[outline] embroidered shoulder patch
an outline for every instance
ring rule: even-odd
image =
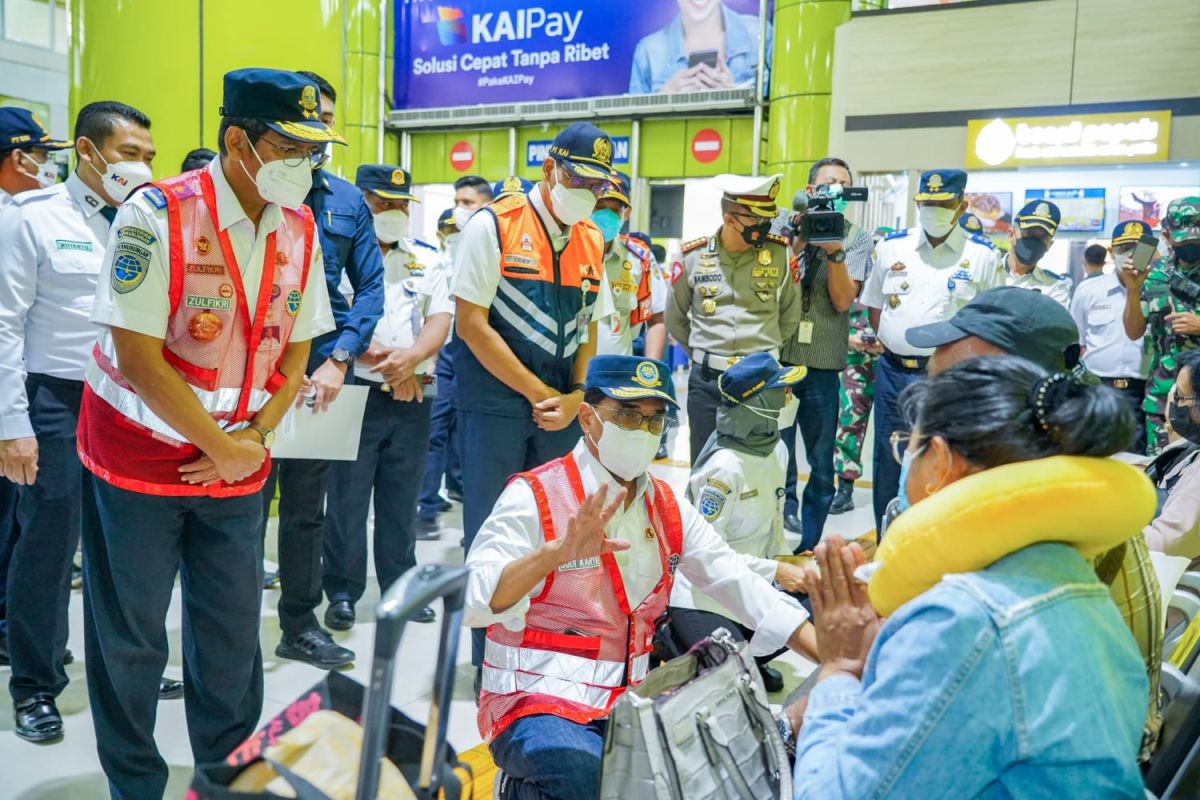
[[[697,508],[705,519],[711,522],[720,515],[728,496],[727,494],[712,486],[706,486],[701,492],[697,504]]]

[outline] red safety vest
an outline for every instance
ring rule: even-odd
[[[198,170],[155,184],[166,203],[169,238],[170,312],[162,354],[190,387],[201,404],[224,431],[243,428],[287,380],[278,370],[301,303],[311,257],[315,227],[309,209],[284,210],[282,229],[268,234],[258,297],[247,298],[228,234],[218,224],[213,184],[207,170]],[[122,376],[110,336],[104,336],[94,349],[88,368],[78,430],[78,450],[84,466],[104,481],[124,489],[154,495],[242,496],[259,491],[271,466],[269,457],[256,474],[229,486],[221,482],[205,487],[182,483],[177,467],[196,460],[203,454],[151,410]]]
[[[500,623],[487,629],[478,719],[480,733],[489,743],[517,718],[547,713],[582,724],[606,716],[615,700],[629,687],[642,682],[648,672],[656,621],[665,613],[682,547],[682,519],[672,490],[664,483],[650,476],[654,491],[646,493],[647,514],[660,551],[663,577],[637,608],[630,608],[619,568],[612,553],[565,564],[547,576],[540,594],[532,600],[522,631],[512,631]],[[527,480],[534,494],[545,540],[552,541],[585,499],[581,476],[571,454],[513,478]]]

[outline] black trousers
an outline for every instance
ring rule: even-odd
[[[159,683],[169,656],[166,618],[177,573],[181,574],[183,609],[182,641],[185,709],[192,752],[196,763],[220,761],[255,730],[263,705],[263,670],[259,639],[262,573],[261,504],[258,494],[229,498],[155,496],[125,491],[86,473],[83,480],[84,610],[87,679],[99,755],[113,799],[134,800],[162,797],[169,771],[154,742]]]
[[[293,636],[318,625],[315,610],[322,601],[322,554],[326,522],[325,503],[331,461],[296,459],[281,459],[274,462],[261,496],[262,518],[260,537],[265,533],[266,520],[277,484],[279,488],[278,569],[281,594],[278,609],[278,618],[284,636]]]
[[[357,460],[332,462],[328,490],[328,510],[324,546],[324,589],[329,601],[347,600],[355,604],[365,593],[367,568],[367,527],[369,506],[374,505],[374,559],[381,593],[416,563],[414,523],[426,460],[425,444],[430,434],[432,402],[402,402],[372,386],[369,392],[364,415]]]
[[[720,373],[706,366],[693,364],[689,377],[687,403],[689,431],[690,459],[694,462],[710,436],[716,430],[716,410],[721,401],[717,383]]]
[[[12,554],[8,572],[6,604],[8,643],[12,666],[9,688],[15,704],[38,694],[60,695],[69,682],[61,663],[68,636],[68,615],[71,565],[79,541],[82,467],[76,451],[76,429],[84,384],[31,373],[26,382],[30,417],[39,446],[37,479],[32,486],[18,486],[17,530],[12,539]]]
[[[9,567],[11,562],[13,548],[16,542],[16,513],[19,494],[17,485],[0,476],[0,641],[6,641],[7,631],[6,623],[7,613],[7,583]]]
[[[1132,378],[1101,378],[1102,382],[1122,395],[1134,413],[1136,422],[1134,437],[1126,448],[1131,452],[1144,454],[1146,445],[1144,433],[1145,427],[1145,412],[1143,406],[1146,390],[1147,380]]]
[[[755,632],[726,616],[703,610],[689,609],[671,606],[669,610],[672,641],[679,654],[684,653],[698,642],[709,637],[719,628],[726,628],[732,635],[735,641],[749,641]],[[787,650],[786,646],[772,654],[754,658],[758,666],[764,666]]]

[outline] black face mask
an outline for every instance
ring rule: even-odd
[[[754,225],[747,225],[742,229],[741,234],[742,238],[746,244],[756,247],[759,247],[765,244],[767,236],[771,230],[772,220],[768,219]]]
[[[1200,241],[1191,241],[1174,245],[1173,250],[1178,261],[1189,266],[1197,264],[1200,260]]]
[[[1180,406],[1173,401],[1168,408],[1168,419],[1172,428],[1177,434],[1191,442],[1200,444],[1200,422],[1195,421],[1189,408]]]
[[[1046,253],[1049,248],[1046,242],[1035,236],[1027,236],[1018,239],[1014,242],[1013,251],[1019,261],[1024,264],[1033,266],[1037,264]]]

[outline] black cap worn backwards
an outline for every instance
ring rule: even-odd
[[[913,327],[906,332],[906,340],[912,347],[935,348],[974,335],[1010,354],[1030,360],[1051,371],[1060,371],[1069,366],[1068,349],[1075,349],[1079,342],[1078,330],[1069,312],[1049,296],[1036,291],[1018,287],[999,287],[981,293],[960,310],[950,320]]]

